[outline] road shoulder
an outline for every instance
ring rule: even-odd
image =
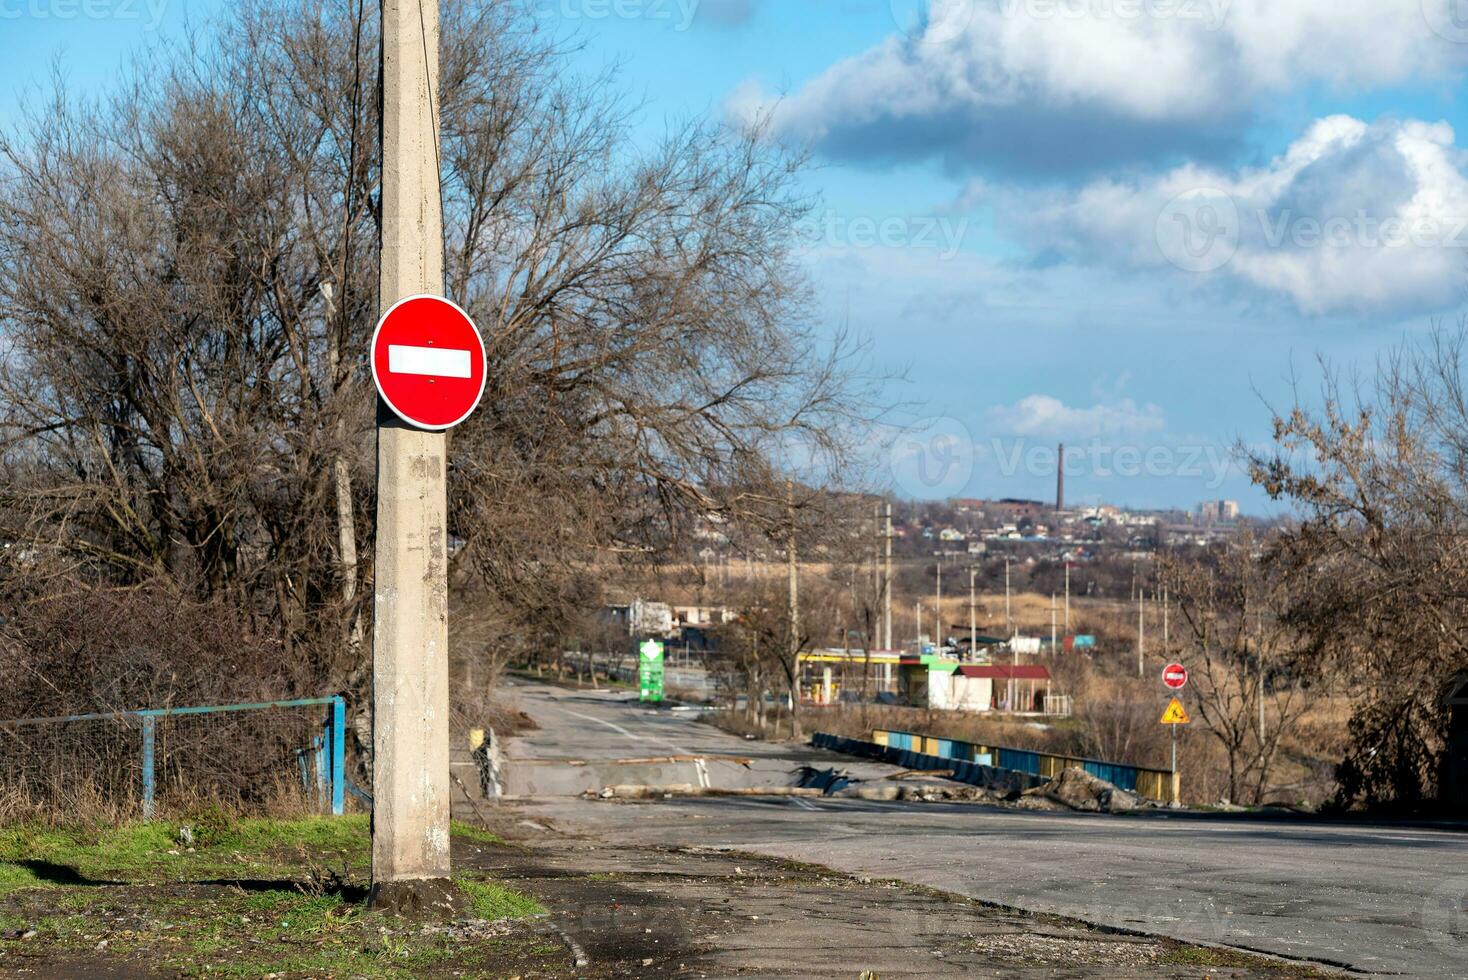
[[[580,975],[692,976],[910,976],[1291,978],[1332,975],[1313,968],[1153,937],[1096,928],[1059,917],[1032,915],[905,883],[844,874],[822,867],[716,848],[639,846],[571,831],[508,802],[487,815],[492,830],[518,846],[494,851],[494,874],[508,884],[539,899],[569,946],[586,957]]]

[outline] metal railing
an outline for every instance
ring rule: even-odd
[[[982,745],[906,732],[876,730],[872,739],[875,744],[913,752],[941,759],[975,763],[1023,773],[1047,779],[1057,777],[1067,768],[1079,768],[1122,789],[1154,800],[1176,802],[1180,799],[1180,774],[1164,770],[1000,746]]]
[[[325,717],[313,733],[300,739],[291,751],[303,786],[335,815],[343,814],[346,783],[345,762],[345,700],[340,696],[220,705],[143,709],[0,721],[0,731],[7,732],[20,744],[19,749],[23,753],[28,745],[20,735],[24,730],[108,722],[138,729],[140,733],[138,764],[142,815],[145,820],[153,819],[156,809],[159,758],[158,747],[160,724],[166,721],[242,713],[283,711],[316,707],[326,708]]]

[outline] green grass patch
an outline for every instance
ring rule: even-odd
[[[339,817],[312,817],[290,821],[266,819],[242,820],[236,826],[236,836],[230,845],[236,848],[264,853],[274,850],[303,848],[322,853],[366,858],[370,856],[370,820],[365,814]]]
[[[271,891],[253,894],[245,901],[245,908],[258,915],[267,927],[280,930],[283,938],[310,938],[339,933],[362,913],[361,907],[347,902],[339,895],[334,894],[318,896],[286,891]]]
[[[1223,958],[1218,951],[1203,947],[1181,947],[1169,951],[1161,956],[1161,961],[1170,965],[1211,966],[1223,966]]]
[[[300,871],[304,857],[349,869],[366,867],[370,861],[369,825],[367,816],[313,817],[295,820],[249,819],[227,822],[205,815],[204,819],[132,824],[106,830],[20,826],[0,830],[0,896],[18,889],[81,883],[71,879],[136,883],[221,877],[256,877],[293,874]]]
[[[454,878],[455,884],[469,899],[473,913],[479,919],[492,920],[524,918],[544,914],[547,910],[533,898],[493,882],[464,876]]]
[[[565,950],[530,933],[466,938],[452,930],[430,931],[369,912],[360,901],[371,859],[368,818],[231,819],[215,811],[178,820],[111,828],[19,826],[0,829],[0,928],[37,930],[26,944],[28,958],[60,954],[75,968],[127,957],[190,976],[263,977],[269,974],[413,979],[448,964],[464,976],[551,972],[565,966]],[[535,899],[488,879],[481,871],[456,877],[475,918],[493,921],[523,919],[546,912]],[[455,822],[452,833],[461,840],[488,846],[510,846],[492,832]]]

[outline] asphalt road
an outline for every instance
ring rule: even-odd
[[[784,798],[699,798],[630,805],[561,798],[536,801],[533,809],[558,821],[634,843],[666,843],[735,849],[813,862],[848,872],[921,884],[991,902],[1197,942],[1214,943],[1336,965],[1373,974],[1468,978],[1468,834],[1452,828],[1158,812],[1128,817],[1017,811],[997,807]],[[521,704],[543,727],[510,747],[509,756],[608,758],[657,751],[792,755],[848,767],[848,759],[796,747],[745,742],[681,714],[640,708],[624,692],[597,693],[527,686],[519,690]]]

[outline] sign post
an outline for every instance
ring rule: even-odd
[[[444,291],[442,211],[438,144],[439,0],[381,0],[382,130],[380,304],[383,312],[370,355],[380,398],[377,414],[377,504],[372,687],[372,906],[399,913],[446,912],[455,906],[449,849],[450,823],[446,439],[443,431],[465,418],[477,403],[484,382],[484,353],[476,331],[460,309],[434,295]]]
[[[664,699],[665,645],[655,639],[648,639],[639,647],[639,678],[640,700],[644,702],[659,703]]]
[[[1180,804],[1180,784],[1177,763],[1177,726],[1190,724],[1191,720],[1180,700],[1173,698],[1160,719],[1160,723],[1171,728],[1171,757],[1172,803]],[[1181,688],[1182,684],[1175,684],[1165,681],[1169,687]],[[1186,672],[1183,671],[1183,684],[1186,684]]]

